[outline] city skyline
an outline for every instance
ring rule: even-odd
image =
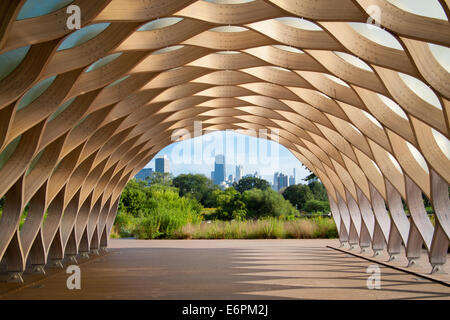
[[[301,162],[287,149],[283,146],[274,141],[258,138],[246,136],[241,134],[232,132],[217,131],[209,134],[207,140],[220,144],[227,139],[243,136],[247,139],[244,150],[234,151],[234,159],[225,159],[224,171],[229,174],[225,178],[230,174],[236,173],[236,166],[242,166],[243,176],[252,175],[256,172],[261,172],[263,168],[265,172],[258,175],[272,184],[274,172],[280,172],[290,176],[295,171],[295,180],[297,183],[310,174],[308,170],[303,167]],[[215,156],[221,154],[227,156],[226,152],[219,153],[213,156],[214,163],[205,163],[206,161],[199,163],[179,163],[172,161],[171,156],[173,150],[182,149],[184,144],[194,144],[200,142],[203,136],[174,143],[159,151],[155,156],[144,168],[155,168],[155,159],[165,156],[169,159],[170,165],[170,173],[176,176],[183,173],[202,174],[214,180],[211,175],[214,170],[215,164]],[[273,153],[266,157],[266,163],[272,163],[279,164],[271,168],[254,162],[251,147],[252,143],[258,142],[258,140],[264,140],[268,145],[268,150],[278,150],[276,154]],[[191,147],[192,158],[198,157],[194,152]]]
[[[248,176],[252,176],[264,179],[270,183],[273,189],[277,190],[277,191],[288,186],[296,184],[296,168],[293,168],[293,175],[285,174],[282,172],[274,172],[273,183],[268,179],[265,178],[258,174],[258,172],[244,174],[243,165],[235,165],[235,171],[236,175],[229,174],[227,178],[225,168],[226,164],[225,155],[217,155],[215,158],[214,168],[215,170],[210,172],[210,177],[209,177],[214,184],[221,185],[225,182],[225,187],[230,185],[234,182],[239,182],[240,179]],[[170,161],[166,155],[155,158],[155,169],[146,167],[140,170],[135,176],[136,179],[144,180],[148,177],[152,178],[153,172],[170,173]]]

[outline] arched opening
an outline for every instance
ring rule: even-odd
[[[332,222],[326,189],[317,177],[304,167],[290,151],[278,143],[278,132],[248,130],[202,131],[202,123],[196,121],[193,137],[188,130],[174,130],[171,139],[175,142],[159,151],[153,159],[127,185],[121,197],[113,235],[143,239],[186,238],[192,239],[201,238],[295,238],[336,237],[337,231]],[[229,229],[240,230],[240,233],[225,233]],[[270,223],[274,224],[274,228],[268,229]]]

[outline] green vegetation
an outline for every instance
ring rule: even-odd
[[[305,179],[308,184],[299,184],[290,186],[278,193],[271,189],[267,181],[253,177],[245,177],[232,187],[222,191],[202,174],[183,174],[174,178],[169,174],[154,173],[153,177],[144,181],[131,180],[124,189],[120,200],[118,214],[110,237],[133,237],[141,239],[198,239],[291,238],[330,238],[337,237],[337,230],[332,218],[321,215],[330,211],[326,190],[320,181],[312,174]],[[20,230],[26,219],[29,209],[28,203],[22,212],[19,228]],[[424,204],[428,213],[433,211],[429,201],[424,195]],[[6,197],[0,197],[0,218],[1,218]],[[430,215],[430,220],[434,226],[434,215]],[[44,222],[47,216],[47,211],[44,216]],[[408,213],[406,205],[404,212]]]
[[[193,174],[184,174],[172,179],[170,175],[159,174],[145,181],[131,180],[124,189],[120,201],[112,237],[135,237],[141,239],[173,238],[177,239],[184,238],[212,239],[219,238],[299,238],[332,237],[336,236],[337,231],[331,218],[316,217],[312,219],[302,218],[298,210],[280,194],[271,189],[267,181],[252,177],[243,178],[241,183],[235,184],[236,188],[232,187],[222,191],[203,175]],[[306,188],[311,195],[309,206],[316,211],[324,211],[327,204],[315,199],[311,190]]]
[[[180,174],[171,181],[174,187],[178,188],[180,196],[192,197],[199,201],[203,206],[208,207],[216,207],[215,199],[213,193],[214,190],[218,190],[217,186],[213,184],[211,180],[207,178],[203,175],[197,174]]]
[[[235,188],[238,192],[243,193],[243,192],[248,190],[255,189],[265,190],[270,189],[270,185],[266,180],[255,177],[242,177],[244,178],[240,179],[238,183],[233,183],[233,188]]]
[[[319,213],[329,212],[330,210],[329,203],[326,201],[324,201],[312,199],[306,202],[304,206],[304,209],[306,212]]]
[[[242,195],[237,191],[233,188],[228,188],[226,191],[216,190],[213,193],[217,207],[216,211],[211,217],[212,219],[227,220],[239,220],[237,221],[245,220],[247,214],[247,210],[246,205],[242,200]]]
[[[285,199],[290,201],[297,209],[302,210],[303,210],[305,205],[307,201],[312,200],[314,197],[312,192],[308,185],[296,184],[297,185],[292,185],[288,187],[284,190],[282,194]]]
[[[126,186],[122,194],[119,205],[119,212],[116,218],[115,224],[118,235],[122,237],[136,237],[142,239],[150,239],[170,237],[174,231],[189,223],[198,223],[202,220],[200,213],[203,208],[196,199],[188,197],[180,197],[178,189],[165,184],[151,184],[149,187],[145,181],[137,181],[133,179]]]
[[[302,184],[292,185],[284,189],[282,193],[285,199],[289,200],[300,212],[313,213],[325,213],[330,211],[327,194],[326,190],[322,183],[318,181],[314,174],[312,174],[307,177],[304,180],[308,182],[307,186]]]
[[[242,198],[248,209],[248,213],[247,214],[248,218],[255,219],[269,217],[287,217],[298,216],[299,212],[293,207],[293,205],[280,194],[270,189],[263,190],[257,189],[246,190],[242,195]]]

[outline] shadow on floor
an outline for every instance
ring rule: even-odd
[[[368,273],[366,272],[370,262],[322,247],[306,246],[297,247],[280,245],[276,247],[264,248],[259,247],[225,248],[129,248],[111,249],[109,254],[98,258],[81,266],[82,290],[67,290],[66,281],[69,276],[63,271],[53,275],[38,285],[32,285],[4,296],[3,299],[185,299],[235,300],[244,299],[413,299],[439,298],[450,299],[450,289],[422,278],[381,266],[381,290],[368,290],[367,285]]]

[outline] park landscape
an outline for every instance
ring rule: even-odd
[[[334,238],[338,236],[335,224],[331,216],[325,188],[313,175],[309,176],[308,183],[292,185],[277,192],[272,189],[266,180],[251,176],[243,178],[223,191],[209,179],[200,174],[181,174],[174,178],[169,174],[155,173],[151,179],[143,180],[132,179],[124,189],[119,204],[118,212],[112,232],[112,238],[131,237],[141,239],[270,239],[285,238],[289,239],[316,238]]]

